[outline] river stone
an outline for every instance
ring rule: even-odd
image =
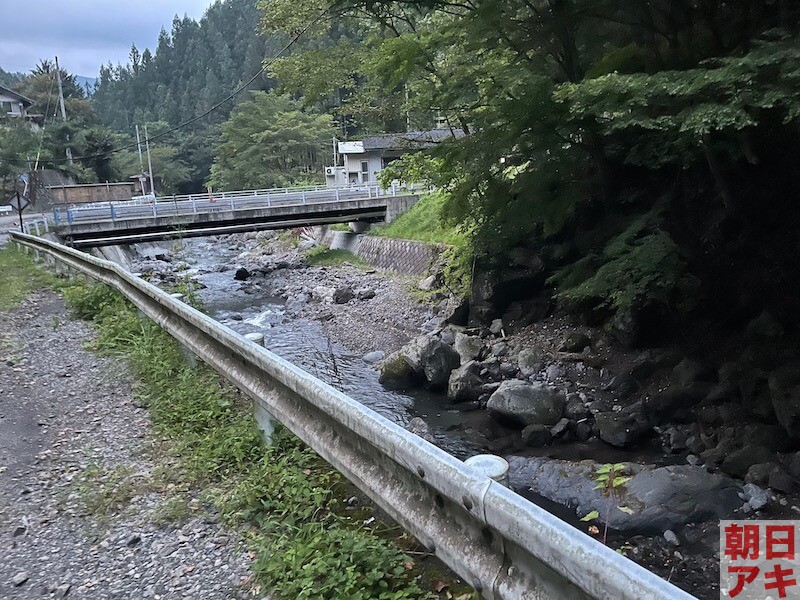
[[[453,370],[449,378],[447,396],[452,400],[456,402],[463,402],[477,400],[483,392],[482,387],[483,382],[478,374],[480,370],[480,364],[473,360],[465,363],[458,368]]]
[[[453,347],[459,355],[462,364],[478,358],[480,352],[483,347],[483,341],[478,336],[471,336],[460,332],[456,332]]]
[[[775,461],[776,455],[763,445],[749,444],[728,454],[724,459],[720,467],[723,472],[740,478],[744,478],[751,467],[756,464]]]
[[[251,274],[247,269],[243,267],[239,267],[235,272],[234,279],[238,281],[244,281],[250,278]]]
[[[363,355],[362,360],[370,364],[374,364],[379,362],[385,357],[385,353],[382,351],[374,351]]]
[[[487,405],[490,415],[501,420],[510,421],[518,425],[525,426],[535,424],[553,426],[559,421],[563,414],[565,403],[565,397],[563,392],[555,387],[538,382],[530,383],[517,380],[508,380],[501,383],[500,387],[489,398]]]
[[[335,288],[333,293],[332,298],[333,303],[338,304],[345,304],[351,300],[354,296],[354,292],[350,287],[346,286],[339,286]]]
[[[591,346],[591,340],[585,333],[576,331],[568,334],[564,339],[560,347],[560,351],[567,352],[582,352],[587,346]]]
[[[596,413],[595,418],[600,438],[611,445],[619,447],[627,447],[633,445],[649,433],[652,428],[650,423],[642,411],[640,402],[618,412],[611,411]]]
[[[336,289],[332,287],[319,285],[320,286],[315,286],[312,290],[312,298],[320,302],[331,303],[333,302],[333,297]]]
[[[504,327],[502,319],[499,318],[492,320],[489,329],[490,333],[496,335],[500,335],[502,332]]]
[[[382,363],[380,376],[379,380],[383,383],[394,380],[413,379],[422,380],[433,389],[441,389],[447,384],[452,370],[459,366],[460,360],[458,353],[449,346],[432,336],[419,336],[395,353],[391,355]]]
[[[517,357],[517,360],[521,374],[525,377],[529,377],[537,373],[542,369],[544,360],[544,352],[537,348],[528,348],[520,351]]]
[[[376,293],[374,289],[370,288],[359,288],[354,291],[355,295],[357,299],[362,301],[371,299],[375,297]]]
[[[610,512],[609,527],[615,531],[659,534],[668,529],[675,529],[689,523],[726,518],[744,503],[739,496],[743,486],[727,476],[709,473],[704,467],[686,465],[657,467],[627,464],[626,472],[632,476],[627,483],[615,490],[616,500]],[[571,507],[582,517],[594,510],[605,516],[609,506],[609,500],[602,490],[596,488],[596,473],[601,464],[591,461],[572,462],[546,458],[509,456],[511,488],[519,492],[531,491],[559,504]],[[620,510],[620,506],[632,511],[632,515]]]

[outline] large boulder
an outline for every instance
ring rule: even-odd
[[[572,507],[581,518],[594,510],[603,515],[609,514],[609,527],[614,530],[642,533],[660,533],[689,523],[726,518],[744,503],[739,495],[742,489],[741,483],[722,475],[708,473],[704,467],[685,465],[654,468],[628,463],[624,472],[632,478],[615,489],[615,496],[609,512],[609,499],[602,489],[596,487],[597,470],[601,465],[592,461],[573,462],[544,458],[526,458],[513,456],[508,458],[510,465],[510,481],[512,488],[518,491],[533,492],[559,504]]]
[[[582,352],[587,346],[591,346],[591,340],[587,334],[579,331],[575,331],[566,335],[561,344],[559,350],[565,352]]]
[[[387,383],[392,381],[413,380],[420,380],[433,389],[440,389],[447,385],[451,372],[460,365],[460,357],[456,351],[433,336],[420,336],[390,356],[382,363],[380,373],[380,382]]]
[[[508,380],[502,382],[498,389],[489,398],[487,405],[490,415],[500,420],[510,422],[523,427],[535,424],[553,426],[562,418],[566,400],[564,393],[556,387],[538,382],[530,383],[517,380]]]
[[[477,336],[472,336],[456,331],[453,346],[457,353],[459,354],[462,364],[475,359],[478,357],[483,347],[483,340]]]
[[[453,370],[449,378],[447,396],[452,400],[456,402],[464,402],[477,400],[483,392],[482,386],[483,382],[479,375],[481,367],[480,364],[473,360],[465,363],[457,369]]]
[[[333,303],[338,304],[345,304],[351,300],[354,296],[354,292],[350,287],[346,286],[339,286],[334,289],[332,296]]]

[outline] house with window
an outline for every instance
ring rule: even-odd
[[[34,124],[38,124],[43,116],[29,113],[29,108],[34,104],[32,100],[10,89],[0,86],[0,118],[23,118]]]
[[[447,139],[464,137],[464,132],[459,129],[446,128],[402,133],[367,136],[358,141],[335,141],[335,164],[325,168],[326,182],[327,186],[354,185],[376,181],[381,171],[394,160],[408,153],[420,151],[431,148]]]

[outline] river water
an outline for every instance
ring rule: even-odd
[[[234,279],[236,251],[206,240],[186,240],[181,256],[200,271],[194,277],[207,287],[198,291],[207,312],[224,325],[242,334],[256,332],[262,333],[268,349],[396,423],[405,427],[413,417],[420,417],[425,420],[440,447],[461,459],[482,452],[481,444],[475,442],[471,419],[477,424],[482,417],[479,413],[465,413],[449,406],[445,396],[418,389],[389,389],[379,383],[377,369],[336,341],[335,335],[326,330],[325,322],[295,317],[286,313],[284,299],[269,295],[265,287],[252,293],[246,293]],[[365,329],[364,336],[371,334]]]

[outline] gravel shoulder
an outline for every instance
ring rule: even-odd
[[[94,337],[89,325],[69,318],[62,299],[51,291],[32,294],[17,310],[0,314],[0,548],[0,597],[10,600],[49,597],[100,599],[111,598],[183,598],[214,599],[255,597],[249,584],[251,559],[239,538],[218,523],[213,512],[202,504],[201,491],[182,488],[163,452],[145,409],[135,404],[132,379],[118,360],[96,356],[83,348]]]

